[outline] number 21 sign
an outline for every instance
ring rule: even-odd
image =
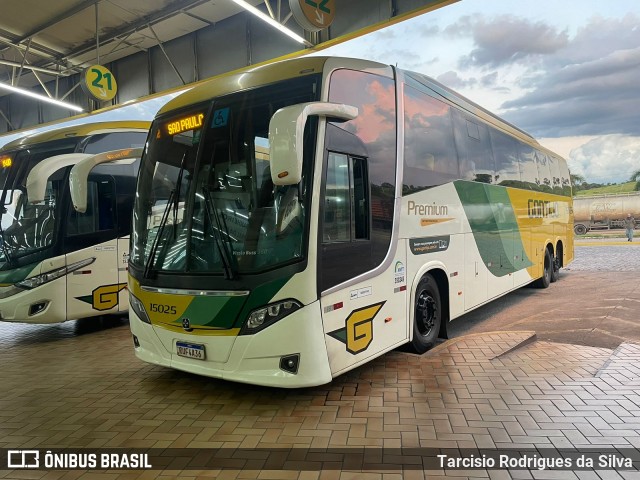
[[[105,67],[101,65],[92,65],[85,70],[83,74],[82,83],[83,90],[92,98],[99,101],[108,101],[113,99],[117,92],[117,85],[116,80],[112,73]]]

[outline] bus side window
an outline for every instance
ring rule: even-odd
[[[455,147],[450,107],[446,104],[408,85],[404,85],[405,107],[404,172],[405,184],[403,188],[403,194],[408,194],[443,184],[459,178],[458,156]]]
[[[328,156],[324,202],[323,243],[348,242],[354,240],[365,240],[369,238],[369,201],[367,172],[365,159],[352,157],[339,153],[329,152]]]
[[[551,176],[551,186],[553,194],[561,195],[563,194],[562,185],[562,175],[561,173],[558,159],[552,156],[547,156],[547,159]]]
[[[325,214],[324,218],[323,239],[324,243],[350,241],[350,204],[349,200],[350,192],[349,181],[348,158],[346,155],[330,152],[328,158],[326,184],[324,199],[324,210]]]
[[[540,189],[545,192],[552,193],[552,176],[547,156],[541,152],[536,151],[536,161],[538,169],[538,174],[540,181]]]
[[[114,205],[115,195],[113,182],[110,180],[102,180],[100,181],[89,181],[87,185],[87,210],[83,213],[78,212],[74,209],[71,209],[70,217],[68,222],[67,231],[67,236],[91,234],[101,231],[112,230],[115,225],[115,212]]]
[[[572,192],[571,191],[571,186],[570,173],[566,162],[557,158],[555,159],[558,164],[558,168],[560,173],[561,191],[561,195],[567,196],[571,196]]]
[[[362,158],[352,158],[352,173],[351,177],[353,186],[353,214],[354,222],[353,235],[355,240],[363,240],[369,238],[369,203],[367,165],[366,160]]]
[[[486,125],[476,121],[454,108],[452,109],[453,115],[454,134],[457,151],[460,164],[460,178],[483,183],[494,183],[496,172],[493,153],[491,147],[489,132]]]
[[[512,137],[506,134],[490,128],[490,135],[496,166],[496,183],[500,185],[522,188],[520,169],[518,154],[518,142]]]
[[[527,188],[531,190],[540,191],[542,185],[538,170],[536,159],[536,152],[533,147],[520,142],[519,147],[520,173],[523,184],[523,188]]]
[[[83,153],[94,154],[115,150],[129,148],[140,148],[144,146],[146,140],[147,134],[146,132],[113,132],[115,133],[110,133],[95,135],[91,136],[83,149]]]

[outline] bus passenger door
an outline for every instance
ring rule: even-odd
[[[372,226],[372,221],[379,222],[371,201],[367,159],[341,153],[329,152],[323,190],[320,227],[319,283],[321,292],[325,292],[321,299],[325,338],[332,374],[336,375],[371,357],[389,349],[407,339],[406,302],[406,255],[404,250],[396,252],[396,257],[385,272],[340,289],[334,288],[373,269],[372,252],[377,231]]]
[[[67,318],[74,319],[96,316],[118,312],[120,292],[127,285],[119,279],[119,269],[122,261],[118,255],[118,245],[115,215],[115,184],[112,177],[105,175],[90,175],[87,187],[87,210],[83,213],[77,212],[70,206],[66,224],[65,247],[67,267],[94,258],[91,263],[67,274]]]

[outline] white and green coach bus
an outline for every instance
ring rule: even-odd
[[[131,215],[137,173],[150,122],[118,121],[97,123],[61,128],[31,135],[5,145],[0,151],[0,295],[0,321],[28,323],[56,323],[74,319],[126,312],[128,308],[127,269]],[[71,180],[79,195],[77,201],[72,197]]]
[[[284,387],[316,386],[408,342],[418,353],[429,349],[439,336],[445,337],[448,322],[485,303],[532,281],[545,288],[573,258],[571,188],[567,163],[520,130],[423,75],[371,62],[351,59],[312,57],[295,59],[233,73],[203,83],[165,105],[154,120],[138,177],[129,268],[130,320],[136,355],[144,361],[208,376],[256,384]]]

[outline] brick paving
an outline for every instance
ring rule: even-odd
[[[618,242],[595,240],[583,240],[576,242],[575,255],[575,260],[567,267],[573,271],[640,271],[640,237],[633,243],[617,241]]]
[[[184,479],[411,480],[440,478],[473,479],[640,479],[637,469],[570,470],[502,469],[448,469],[419,457],[437,449],[468,456],[471,452],[550,452],[567,450],[575,454],[592,449],[618,449],[620,455],[637,459],[640,446],[640,344],[624,341],[615,348],[602,348],[544,341],[529,331],[492,332],[466,335],[445,342],[423,356],[394,351],[319,388],[280,390],[230,383],[145,364],[134,358],[128,327],[124,321],[94,328],[89,321],[50,326],[0,325],[0,448],[77,449],[127,449],[131,451],[172,448],[191,455],[241,452],[236,458],[200,464],[188,458],[182,464],[179,458],[163,469],[141,470],[0,470],[1,479],[83,480]],[[420,448],[417,460],[427,466],[407,465],[411,458],[398,456],[412,448]],[[578,247],[596,255],[619,255],[597,247]],[[640,291],[627,290],[625,300],[640,301]],[[623,262],[629,263],[629,250],[640,251],[637,247],[627,247]],[[185,468],[188,461],[205,468]],[[312,449],[327,450],[322,456]]]

